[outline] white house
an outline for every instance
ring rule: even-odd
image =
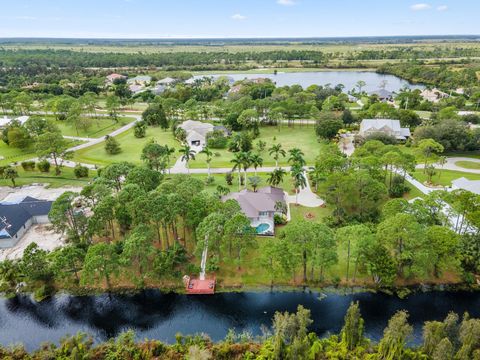
[[[149,77],[148,75],[146,76],[137,76],[133,78],[128,79],[127,82],[129,84],[146,85],[150,83],[152,79],[150,75]]]
[[[170,77],[165,77],[167,78],[162,79],[157,82],[157,85],[162,85],[167,86],[172,85],[176,81],[175,79]]]
[[[206,137],[208,133],[214,131],[214,125],[198,121],[187,120],[178,126],[186,131],[186,138],[189,146],[204,148],[206,144]]]
[[[437,103],[441,100],[450,96],[446,93],[435,88],[430,90],[428,89],[424,89],[420,94],[424,99],[425,100],[435,103]]]
[[[410,129],[408,128],[401,128],[399,120],[387,119],[363,119],[360,125],[360,129],[359,133],[362,137],[366,137],[373,134],[378,133],[383,133],[394,137],[399,140],[405,140],[411,136]]]
[[[23,126],[25,123],[29,118],[29,116],[22,116],[15,118],[10,118],[6,116],[0,118],[0,129],[3,128],[7,127],[13,120],[19,121]]]

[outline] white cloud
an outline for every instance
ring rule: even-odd
[[[418,11],[427,10],[431,8],[431,5],[424,3],[417,3],[419,4],[415,4],[410,7],[412,11]]]
[[[232,19],[238,21],[246,20],[247,18],[246,16],[239,14],[235,14],[231,16]]]
[[[446,5],[441,5],[437,7],[437,11],[444,11],[448,10],[448,6]]]
[[[277,0],[277,4],[285,6],[289,6],[296,5],[296,1],[294,0]]]

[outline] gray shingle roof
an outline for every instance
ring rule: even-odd
[[[11,203],[0,203],[0,239],[13,237],[32,217],[37,216],[48,215],[52,205],[52,201],[39,200],[31,197],[25,197],[21,202],[13,204]]]

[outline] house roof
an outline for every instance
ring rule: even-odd
[[[0,203],[0,239],[9,238],[13,237],[24,225],[30,219],[35,216],[39,216],[48,215],[53,202],[51,201],[40,200],[27,196],[21,201],[14,203],[8,203],[4,202]]]
[[[129,83],[144,82],[142,83],[150,82],[152,78],[150,78],[152,77],[147,75],[145,76],[137,76],[133,78],[127,80],[128,83],[131,84]]]
[[[457,188],[469,191],[476,194],[480,195],[480,180],[471,180],[464,178],[466,177],[462,177],[452,181],[452,185]]]
[[[393,97],[393,93],[385,89],[380,89],[367,93],[370,95],[377,95],[378,97],[382,99],[389,98]]]
[[[363,119],[360,125],[360,133],[362,134],[366,132],[373,132],[377,131],[380,132],[384,132],[390,130],[395,133],[396,133],[398,138],[410,137],[411,133],[409,128],[401,128],[399,120],[391,119]]]
[[[200,135],[204,137],[210,132],[214,131],[214,126],[211,124],[198,121],[191,120],[187,120],[178,126],[183,129],[187,132],[187,139],[188,137],[190,132],[195,132]]]
[[[29,116],[21,116],[14,118],[10,118],[6,116],[4,116],[0,118],[0,127],[3,127],[8,125],[11,121],[15,120],[19,121],[22,125],[29,119]]]
[[[163,85],[167,85],[172,83],[176,81],[175,79],[170,77],[165,77],[167,78],[162,79],[157,82],[157,84]]]
[[[276,212],[275,206],[278,201],[285,202],[285,198],[283,190],[275,187],[268,186],[259,189],[255,192],[248,190],[243,190],[239,192],[231,193],[221,198],[223,202],[232,199],[237,200],[243,212],[249,218],[258,217],[259,212]]]

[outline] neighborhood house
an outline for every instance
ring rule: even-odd
[[[383,133],[390,136],[394,137],[399,140],[405,140],[411,136],[410,129],[408,128],[401,128],[399,120],[385,119],[363,119],[360,125],[360,129],[359,133],[362,137],[366,137],[373,134],[378,133]]]
[[[229,136],[228,131],[225,127],[221,126],[215,126],[212,124],[198,121],[188,120],[179,125],[179,127],[186,131],[186,140],[189,145],[193,147],[200,148],[204,148],[206,145],[206,140],[207,134],[216,130],[224,131],[225,136]]]
[[[0,202],[0,248],[9,248],[15,246],[22,237],[33,224],[43,224],[49,222],[48,215],[52,205],[52,201],[41,200],[27,196],[22,199]]]
[[[371,95],[376,95],[380,101],[393,101],[394,94],[391,92],[387,90],[383,89],[379,89],[375,91],[373,91],[368,93],[368,95],[373,96]]]
[[[275,214],[282,215],[282,209],[286,208],[286,201],[283,189],[269,186],[258,189],[256,193],[246,189],[239,192],[231,193],[222,197],[222,201],[226,201],[231,199],[236,200],[239,204],[243,213],[250,219],[252,228],[253,226],[259,235],[274,235],[274,226],[275,228],[274,217]]]
[[[20,122],[21,125],[24,125],[29,118],[29,116],[22,116],[15,118],[10,118],[6,116],[2,116],[4,117],[0,118],[0,129],[7,127],[11,122],[15,120],[19,122]]]
[[[437,103],[441,100],[449,97],[449,95],[435,88],[430,90],[428,89],[423,90],[420,94],[424,99],[425,100],[435,103]]]

